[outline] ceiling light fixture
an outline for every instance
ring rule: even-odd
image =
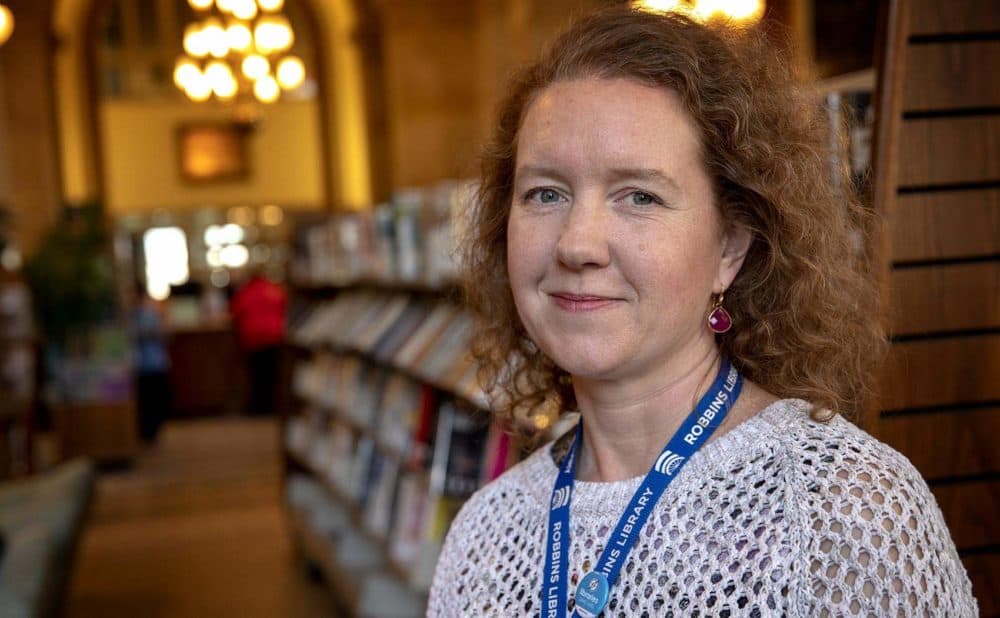
[[[244,95],[265,103],[277,102],[283,92],[296,90],[305,82],[307,72],[304,62],[298,57],[289,53],[295,41],[295,34],[287,17],[280,12],[284,5],[283,0],[188,0],[189,5],[199,13],[199,18],[185,27],[183,41],[184,54],[175,62],[174,83],[192,100],[201,102],[214,98],[223,101],[230,101]]]

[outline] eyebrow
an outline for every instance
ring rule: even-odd
[[[525,166],[520,166],[515,169],[515,178],[526,176],[540,176],[558,179],[565,182],[566,178],[557,168],[543,166],[529,165]]]
[[[672,177],[657,169],[647,168],[615,168],[609,171],[608,176],[609,180],[614,181],[618,181],[628,179],[635,179],[643,181],[651,181],[660,183],[665,185],[672,191],[680,192],[680,186]]]
[[[669,189],[676,192],[680,192],[680,186],[672,177],[657,169],[651,168],[612,168],[607,175],[607,179],[612,182],[630,179],[658,182],[664,185]],[[515,177],[530,176],[540,176],[558,179],[562,181],[566,181],[566,176],[556,168],[543,166],[528,165],[516,168]]]

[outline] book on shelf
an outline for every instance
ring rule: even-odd
[[[350,480],[347,490],[348,495],[354,500],[356,505],[363,507],[367,497],[367,493],[370,488],[367,482],[370,474],[370,469],[373,464],[376,454],[374,442],[370,436],[362,434],[357,441],[351,468]]]
[[[358,375],[354,391],[354,396],[348,405],[344,406],[341,411],[353,422],[359,426],[368,428],[372,427],[377,413],[380,408],[380,402],[388,376],[387,372],[380,367],[364,364],[362,370]]]
[[[428,353],[418,360],[417,369],[421,376],[436,383],[450,385],[447,381],[447,376],[453,368],[467,357],[474,325],[471,315],[466,312],[462,311],[455,314],[445,331],[438,338]]]
[[[433,347],[434,343],[447,327],[453,317],[460,309],[455,305],[448,303],[437,303],[429,314],[420,324],[413,334],[400,348],[393,356],[391,361],[393,365],[411,370],[417,366],[418,359],[422,357],[427,351]]]
[[[393,196],[395,222],[396,276],[402,281],[415,281],[420,279],[424,268],[422,249],[422,240],[421,212],[423,205],[423,197],[419,189],[398,190]]]
[[[390,555],[394,561],[407,569],[414,564],[421,550],[426,534],[429,497],[428,480],[425,474],[410,472],[401,475],[398,484],[392,528],[390,534]]]
[[[334,331],[333,342],[339,346],[351,348],[356,347],[356,341],[366,329],[370,328],[372,323],[376,321],[390,299],[389,295],[379,295],[366,292],[359,292],[346,294],[334,301],[344,307],[344,313]]]
[[[515,463],[517,452],[513,445],[511,434],[505,430],[499,422],[493,422],[490,426],[483,452],[479,482],[480,486],[484,485],[494,480],[506,471],[509,467]]]
[[[362,352],[370,352],[380,337],[391,328],[393,324],[405,311],[410,299],[404,295],[391,295],[378,312],[374,319],[367,323],[366,327],[358,332],[350,342],[351,347]]]
[[[340,422],[335,422],[331,426],[327,439],[330,444],[331,454],[329,466],[323,472],[327,480],[341,493],[347,496],[350,492],[349,487],[351,480],[353,456],[355,447],[355,437],[350,427]]]
[[[387,280],[395,278],[395,266],[397,262],[395,244],[395,231],[392,206],[388,204],[379,204],[372,210],[373,228],[373,243],[375,259],[373,263],[372,275],[378,279]]]
[[[400,468],[400,464],[394,457],[378,456],[373,464],[367,499],[364,505],[366,524],[371,532],[378,538],[387,539],[392,521],[393,509],[393,502],[396,495],[397,485]]]
[[[413,431],[408,458],[408,466],[421,469],[431,459],[434,442],[434,433],[437,411],[438,396],[434,388],[426,384],[421,385],[419,414],[413,427]]]
[[[378,442],[386,449],[397,455],[401,461],[407,462],[410,455],[409,451],[416,432],[416,426],[419,421],[422,401],[420,385],[401,373],[391,373],[382,400],[381,412],[376,435]]]
[[[437,428],[430,474],[431,492],[452,497],[466,498],[478,489],[480,481],[482,458],[489,428],[482,419],[474,417],[471,410],[460,407],[455,400],[448,399],[442,402],[438,409],[437,420]]]
[[[381,362],[390,363],[393,356],[400,348],[413,334],[428,315],[429,310],[425,303],[415,299],[411,299],[403,313],[399,317],[370,348],[370,353]]]
[[[871,169],[871,145],[874,122],[874,109],[872,91],[866,88],[858,89],[838,90],[827,93],[825,102],[832,133],[830,149],[834,165],[838,167],[845,164],[849,167],[854,188],[862,196],[866,191]],[[846,136],[848,143],[842,144],[840,138],[842,134]],[[834,170],[835,178],[839,178],[839,174]]]

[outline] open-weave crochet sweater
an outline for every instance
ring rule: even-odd
[[[783,399],[704,446],[691,458],[660,499],[625,562],[603,616],[701,616],[977,616],[977,605],[936,500],[910,461],[839,416],[826,424],[810,420],[807,402]],[[451,526],[437,567],[429,599],[428,616],[539,616],[550,495],[567,439],[560,439],[544,447],[475,494],[464,506]],[[591,569],[642,478],[610,483],[576,482],[571,505],[569,612],[577,582]]]

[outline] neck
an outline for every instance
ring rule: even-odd
[[[585,430],[577,468],[577,478],[582,481],[614,482],[644,475],[671,436],[675,433],[714,379],[722,360],[715,345],[704,351],[683,369],[658,380],[658,386],[654,389],[574,379],[574,386]]]

